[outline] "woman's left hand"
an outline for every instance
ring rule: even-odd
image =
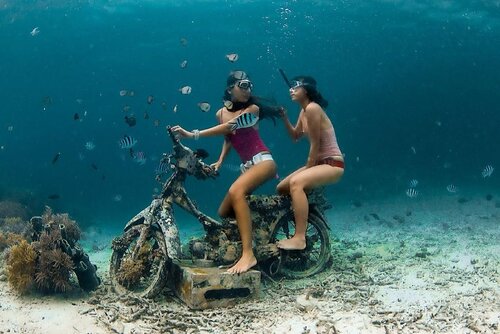
[[[183,137],[189,138],[193,138],[194,134],[191,132],[184,129],[180,126],[178,125],[174,125],[176,126],[172,126],[171,131]]]

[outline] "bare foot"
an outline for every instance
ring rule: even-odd
[[[278,248],[286,250],[302,250],[306,248],[306,241],[303,239],[298,238],[294,236],[295,237],[293,237],[289,239],[280,240],[277,245]]]
[[[250,255],[246,255],[241,257],[239,261],[232,267],[226,271],[232,274],[237,274],[245,272],[257,264],[257,260],[253,254]]]

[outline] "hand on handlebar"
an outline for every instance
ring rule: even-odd
[[[217,162],[210,164],[210,167],[217,172],[219,170],[222,163],[221,161],[217,161]]]
[[[176,125],[171,127],[171,131],[177,135],[178,135],[181,137],[189,138],[193,138],[194,136],[195,135],[191,132],[184,129],[181,126],[177,125]]]
[[[219,175],[218,170],[219,169],[214,168],[213,164],[209,165],[201,161],[199,162],[202,164],[202,168],[205,174],[210,177],[214,177]]]

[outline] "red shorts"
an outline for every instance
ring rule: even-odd
[[[330,157],[324,159],[319,161],[317,165],[319,165],[326,164],[334,167],[338,167],[344,169],[345,167],[345,165],[343,161],[335,160],[334,158]]]

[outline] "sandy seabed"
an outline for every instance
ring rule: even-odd
[[[91,260],[99,266],[104,283],[99,290],[89,295],[76,291],[64,296],[17,296],[7,284],[4,272],[0,271],[0,333],[275,333],[375,333],[500,333],[500,201],[495,198],[489,200],[479,195],[474,199],[466,199],[455,196],[415,199],[397,198],[381,202],[357,203],[351,207],[335,208],[328,213],[334,241],[332,245],[333,263],[328,270],[311,278],[300,280],[263,281],[260,299],[225,309],[192,311],[170,295],[162,296],[155,301],[119,296],[111,292],[107,277],[107,272],[110,250],[91,253]]]

